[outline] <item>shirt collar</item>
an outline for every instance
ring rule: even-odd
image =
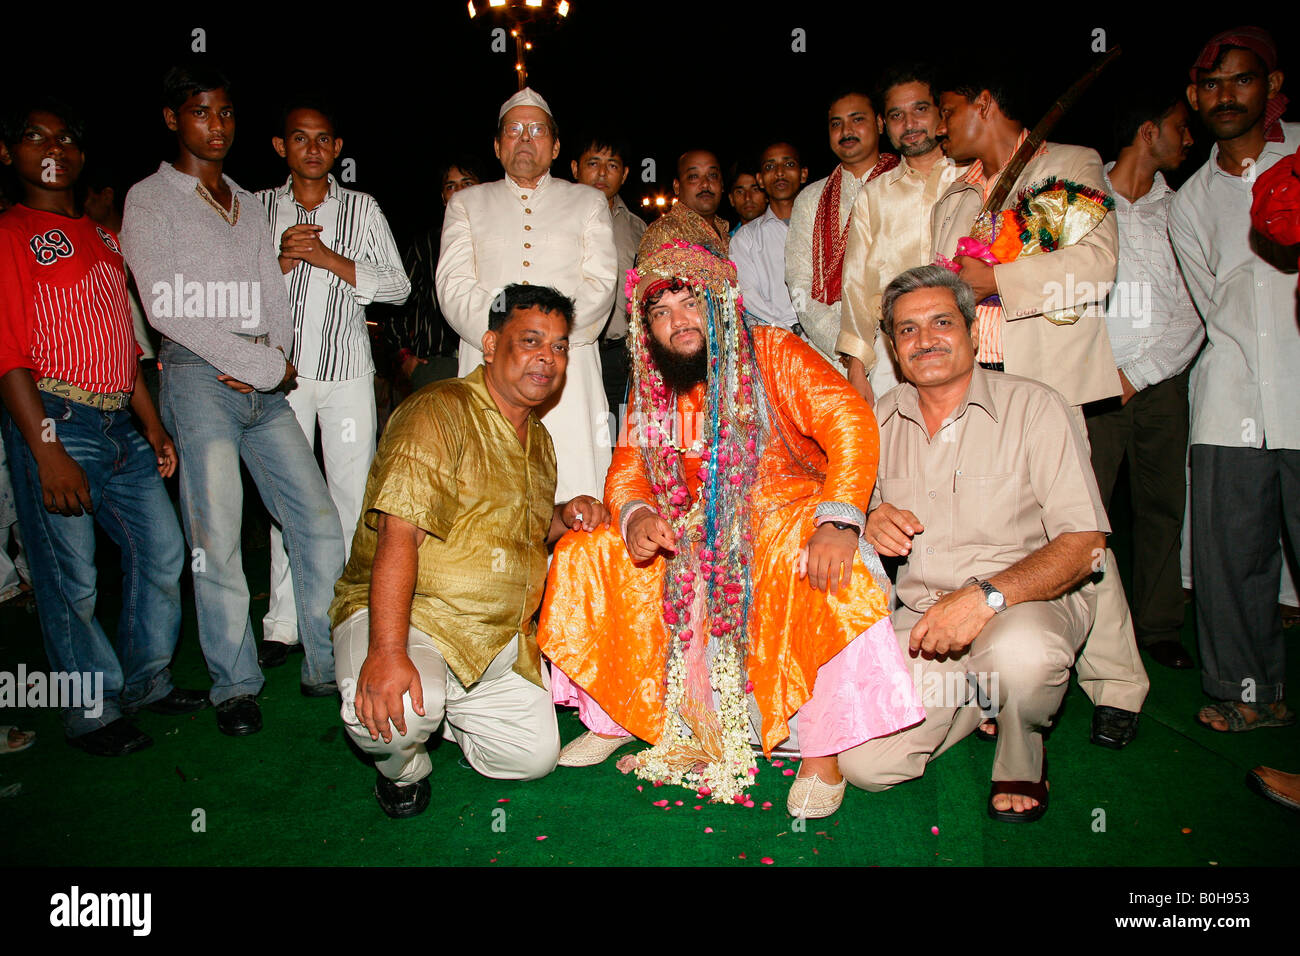
[[[999,422],[999,412],[989,387],[989,375],[998,373],[990,373],[976,363],[973,368],[971,380],[966,394],[959,403],[950,420],[955,422],[963,417],[969,407],[973,405],[979,407],[995,422]],[[904,382],[900,387],[896,402],[897,413],[926,429],[924,417],[919,408],[919,393],[916,387],[909,382]]]
[[[894,185],[909,175],[923,178],[928,180],[929,176],[940,172],[945,169],[956,165],[945,155],[940,157],[931,170],[931,174],[923,175],[908,164],[905,159],[901,160],[897,166],[883,174],[881,178],[886,179],[886,185]]]
[[[1117,161],[1111,161],[1103,166],[1103,177],[1107,191],[1113,198],[1117,206],[1133,206],[1153,203],[1163,199],[1166,195],[1172,191],[1160,171],[1155,172],[1152,185],[1144,195],[1138,198],[1135,202],[1131,202],[1116,190],[1109,176]]]
[[[292,189],[293,177],[291,172],[286,180],[284,186],[277,190],[277,199],[288,198],[290,202],[298,203],[292,193]],[[337,182],[332,174],[327,174],[327,181],[328,185],[326,201],[339,199],[339,188]]]
[[[1275,158],[1281,158],[1296,152],[1297,148],[1297,138],[1294,131],[1300,124],[1285,123],[1281,124],[1283,132],[1283,142],[1266,141],[1260,155],[1256,161],[1256,165],[1261,164],[1266,157]],[[1219,174],[1231,180],[1244,180],[1245,176],[1237,176],[1227,172],[1220,167],[1218,160],[1220,147],[1217,141],[1212,148],[1208,162],[1212,175]]]
[[[506,425],[513,431],[513,427],[501,412],[486,385],[485,376],[485,365],[481,363],[476,368],[462,379],[478,401],[481,408],[499,416]],[[542,426],[535,410],[531,410],[529,416],[530,429]]]
[[[536,187],[528,188],[521,185],[514,180],[507,174],[504,180],[509,183],[511,187],[519,193],[526,194],[530,200],[544,190],[551,178],[549,170],[541,176]]]

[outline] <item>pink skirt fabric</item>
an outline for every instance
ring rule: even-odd
[[[868,740],[887,735],[922,722],[925,713],[893,630],[889,616],[882,618],[818,670],[812,696],[797,713],[799,746],[803,756],[823,756],[841,753]],[[551,668],[552,699],[557,705],[576,706],[583,726],[600,734],[625,736],[629,733],[610,718],[594,699],[556,667]]]

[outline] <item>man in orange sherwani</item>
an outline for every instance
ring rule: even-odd
[[[604,494],[615,523],[588,536],[567,535],[555,549],[538,632],[539,644],[555,666],[554,680],[571,684],[585,724],[616,747],[628,732],[655,745],[632,760],[641,777],[690,786],[715,800],[740,800],[755,768],[750,736],[753,717],[766,755],[789,738],[804,758],[786,804],[794,816],[823,817],[837,810],[844,790],[836,755],[860,742],[912,725],[924,717],[888,622],[888,579],[861,532],[876,473],[879,437],[873,413],[839,374],[797,337],[773,327],[745,328],[733,265],[698,246],[666,243],[628,274],[633,380],[630,425],[615,451]]]

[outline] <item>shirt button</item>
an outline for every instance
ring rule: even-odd
[[[531,209],[529,208],[525,208],[525,213],[527,214],[531,214]]]
[[[936,590],[935,593],[936,597],[940,597],[944,596],[945,592],[946,591],[940,590]]]
[[[531,226],[529,225],[525,225],[524,227],[525,231],[529,231],[531,230]]]
[[[929,498],[933,499],[936,497],[936,493],[934,491],[930,491],[928,494]]]
[[[527,242],[524,243],[524,248],[531,248],[531,243]]]
[[[526,267],[530,266],[530,262],[525,260],[522,264],[525,268]]]
[[[927,547],[926,552],[926,553],[930,555],[934,554],[934,548],[932,547]]]
[[[530,284],[529,283],[529,281],[525,279],[524,281],[523,279],[521,284],[526,285]]]
[[[526,194],[521,194],[521,200],[525,200],[525,202],[528,198],[528,195]]]

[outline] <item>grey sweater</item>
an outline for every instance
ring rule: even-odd
[[[262,390],[271,390],[282,380],[293,341],[291,311],[274,241],[267,228],[264,209],[253,195],[223,176],[240,205],[239,218],[233,227],[197,190],[199,180],[163,162],[156,173],[135,185],[127,194],[121,236],[124,255],[136,279],[147,317],[159,332],[203,358],[221,372]],[[268,335],[270,344],[255,344],[249,336]]]

